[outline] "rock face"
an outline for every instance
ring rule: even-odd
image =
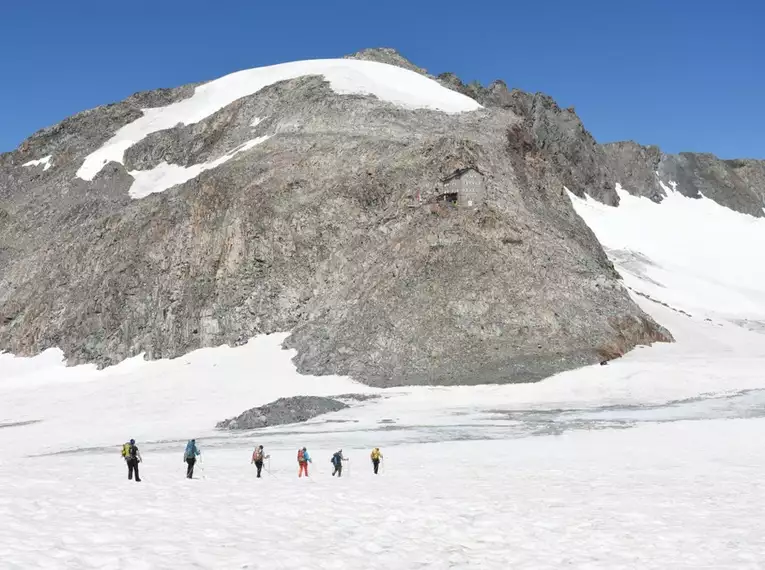
[[[266,427],[303,422],[327,413],[339,411],[348,407],[345,403],[331,398],[299,396],[290,398],[282,398],[264,406],[249,409],[236,417],[219,422],[216,427],[220,429],[235,430],[248,430]]]
[[[677,155],[665,154],[656,146],[642,146],[631,141],[602,145],[614,176],[628,192],[660,202],[667,194],[661,184],[676,183],[677,191],[691,198],[707,197],[730,209],[757,217],[763,217],[765,204],[765,161],[751,160],[722,160],[710,154],[682,153]]]
[[[74,176],[87,156],[148,107],[184,100],[194,93],[193,86],[136,96],[122,103],[85,112],[31,137],[16,151],[0,156],[0,349],[27,355],[58,345],[73,363],[111,364],[144,351],[149,358],[175,357],[198,347],[240,342],[256,334],[292,330],[286,346],[296,348],[299,371],[315,374],[346,374],[378,386],[533,381],[557,372],[621,355],[636,345],[672,339],[632,302],[594,235],[574,211],[563,187],[616,205],[614,169],[619,154],[597,144],[572,110],[560,109],[549,97],[508,90],[504,83],[471,87],[447,76],[439,81],[474,95],[485,108],[458,114],[408,109],[369,96],[337,94],[322,76],[305,76],[272,84],[196,122],[156,132],[127,148],[123,164],[111,162],[90,182]],[[132,170],[189,168],[238,151],[255,137],[271,137],[231,159],[161,193],[131,200]],[[477,181],[477,200],[469,207],[456,206],[447,180],[468,170]],[[397,53],[368,51],[358,57],[387,59],[404,66]],[[51,169],[23,164],[51,155]],[[745,164],[738,169],[754,181],[762,172]]]

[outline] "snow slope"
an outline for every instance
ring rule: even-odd
[[[123,163],[125,151],[152,133],[177,126],[197,123],[240,98],[253,94],[274,83],[309,75],[324,76],[334,91],[340,94],[371,94],[382,100],[411,109],[431,109],[451,113],[472,111],[481,108],[476,101],[442,86],[437,82],[422,75],[396,66],[369,61],[338,59],[300,61],[236,72],[197,87],[190,98],[168,106],[145,109],[142,117],[118,130],[113,137],[100,148],[88,156],[76,174],[84,180],[92,180],[109,161]]]
[[[569,194],[576,210],[595,233],[631,289],[694,315],[716,319],[739,321],[765,322],[765,250],[758,245],[765,243],[765,219],[756,218],[730,210],[707,198],[691,199],[673,190],[674,183],[664,184],[667,196],[659,205],[646,198],[633,196],[616,186],[621,202],[618,207],[607,206],[591,198],[583,199]]]
[[[114,445],[130,433],[140,440],[183,437],[192,432],[198,435],[211,433],[216,422],[284,396],[300,395],[326,395],[369,391],[366,387],[343,377],[312,377],[298,375],[289,359],[295,354],[279,347],[285,335],[262,335],[239,348],[225,346],[198,350],[173,360],[146,361],[138,356],[101,371],[90,365],[65,368],[60,351],[50,350],[34,358],[19,358],[0,353],[0,425],[38,421],[23,428],[24,440],[17,440],[14,429],[0,429],[0,447],[5,457],[55,452],[78,447],[94,447]]]

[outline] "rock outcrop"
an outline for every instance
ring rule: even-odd
[[[190,125],[179,125],[154,133],[127,148],[123,163],[111,162],[90,182],[75,176],[86,157],[141,113],[140,108],[180,101],[194,93],[191,87],[140,95],[122,103],[85,112],[31,137],[16,151],[0,156],[0,350],[29,355],[53,346],[62,347],[70,363],[91,362],[106,366],[144,351],[149,358],[173,357],[203,346],[238,343],[256,334],[292,330],[286,345],[296,349],[298,370],[314,374],[346,374],[378,386],[533,381],[560,371],[618,356],[634,346],[672,338],[633,303],[594,235],[574,211],[563,187],[616,205],[614,156],[595,142],[572,110],[560,109],[550,97],[508,90],[505,84],[468,88],[442,76],[441,83],[474,95],[484,108],[454,115],[427,109],[410,110],[369,96],[337,94],[322,76],[306,76],[274,83]],[[239,152],[236,157],[165,191],[134,200],[129,195],[137,171],[191,167]],[[470,200],[457,197],[461,174],[472,175]],[[367,52],[363,58],[385,57],[405,66],[396,54]],[[52,168],[23,164],[51,155]],[[757,169],[745,167],[750,179],[759,176]],[[263,143],[246,146],[257,136]]]
[[[330,398],[310,396],[299,396],[288,398],[282,398],[263,406],[250,409],[236,417],[219,422],[215,427],[219,429],[236,430],[249,430],[267,427],[304,422],[324,414],[339,411],[350,406],[338,400]]]

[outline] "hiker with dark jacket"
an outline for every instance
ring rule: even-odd
[[[263,445],[260,445],[254,450],[251,463],[255,464],[257,471],[257,478],[261,478],[261,472],[263,465],[264,459],[268,459],[271,455],[265,455]]]
[[[342,472],[343,466],[342,462],[347,460],[343,455],[342,450],[340,450],[333,455],[331,461],[333,465],[334,469],[332,476],[336,474],[340,477],[342,476]]]
[[[195,442],[195,439],[193,439],[188,442],[184,452],[184,460],[187,465],[187,478],[192,479],[197,456],[199,456],[201,452],[199,450]]]
[[[124,444],[122,450],[122,455],[125,460],[128,467],[128,479],[133,480],[133,474],[135,474],[135,482],[141,482],[139,474],[138,464],[142,461],[141,455],[135,443],[135,439],[131,439],[129,442]]]

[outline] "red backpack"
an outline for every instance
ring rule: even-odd
[[[297,453],[297,459],[299,463],[303,463],[305,461],[304,457],[304,453],[302,449],[299,449]]]

